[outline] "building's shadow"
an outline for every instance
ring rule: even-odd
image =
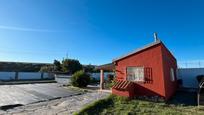
[[[166,103],[168,104],[181,105],[188,106],[196,106],[197,104],[197,93],[193,92],[181,91],[177,91],[175,95]]]

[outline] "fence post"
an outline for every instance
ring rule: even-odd
[[[15,80],[18,80],[18,72],[15,72]]]
[[[43,79],[44,74],[45,73],[41,72],[41,79]]]

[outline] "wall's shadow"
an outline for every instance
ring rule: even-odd
[[[169,104],[179,105],[190,106],[196,106],[197,104],[197,93],[195,92],[181,91],[177,91],[172,98],[167,101],[166,103]],[[138,96],[154,96],[156,95],[162,97],[161,95],[156,92],[155,92],[140,85],[136,84],[135,85],[135,90],[136,88],[135,92],[137,95]]]

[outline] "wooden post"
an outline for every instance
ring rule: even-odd
[[[104,89],[104,74],[103,70],[100,70],[100,88],[101,90]]]

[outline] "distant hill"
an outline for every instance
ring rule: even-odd
[[[32,63],[26,62],[0,62],[0,71],[11,72],[21,71],[22,72],[36,72],[40,71],[41,67],[44,66],[52,65],[53,64],[45,63],[34,63],[30,62]]]

